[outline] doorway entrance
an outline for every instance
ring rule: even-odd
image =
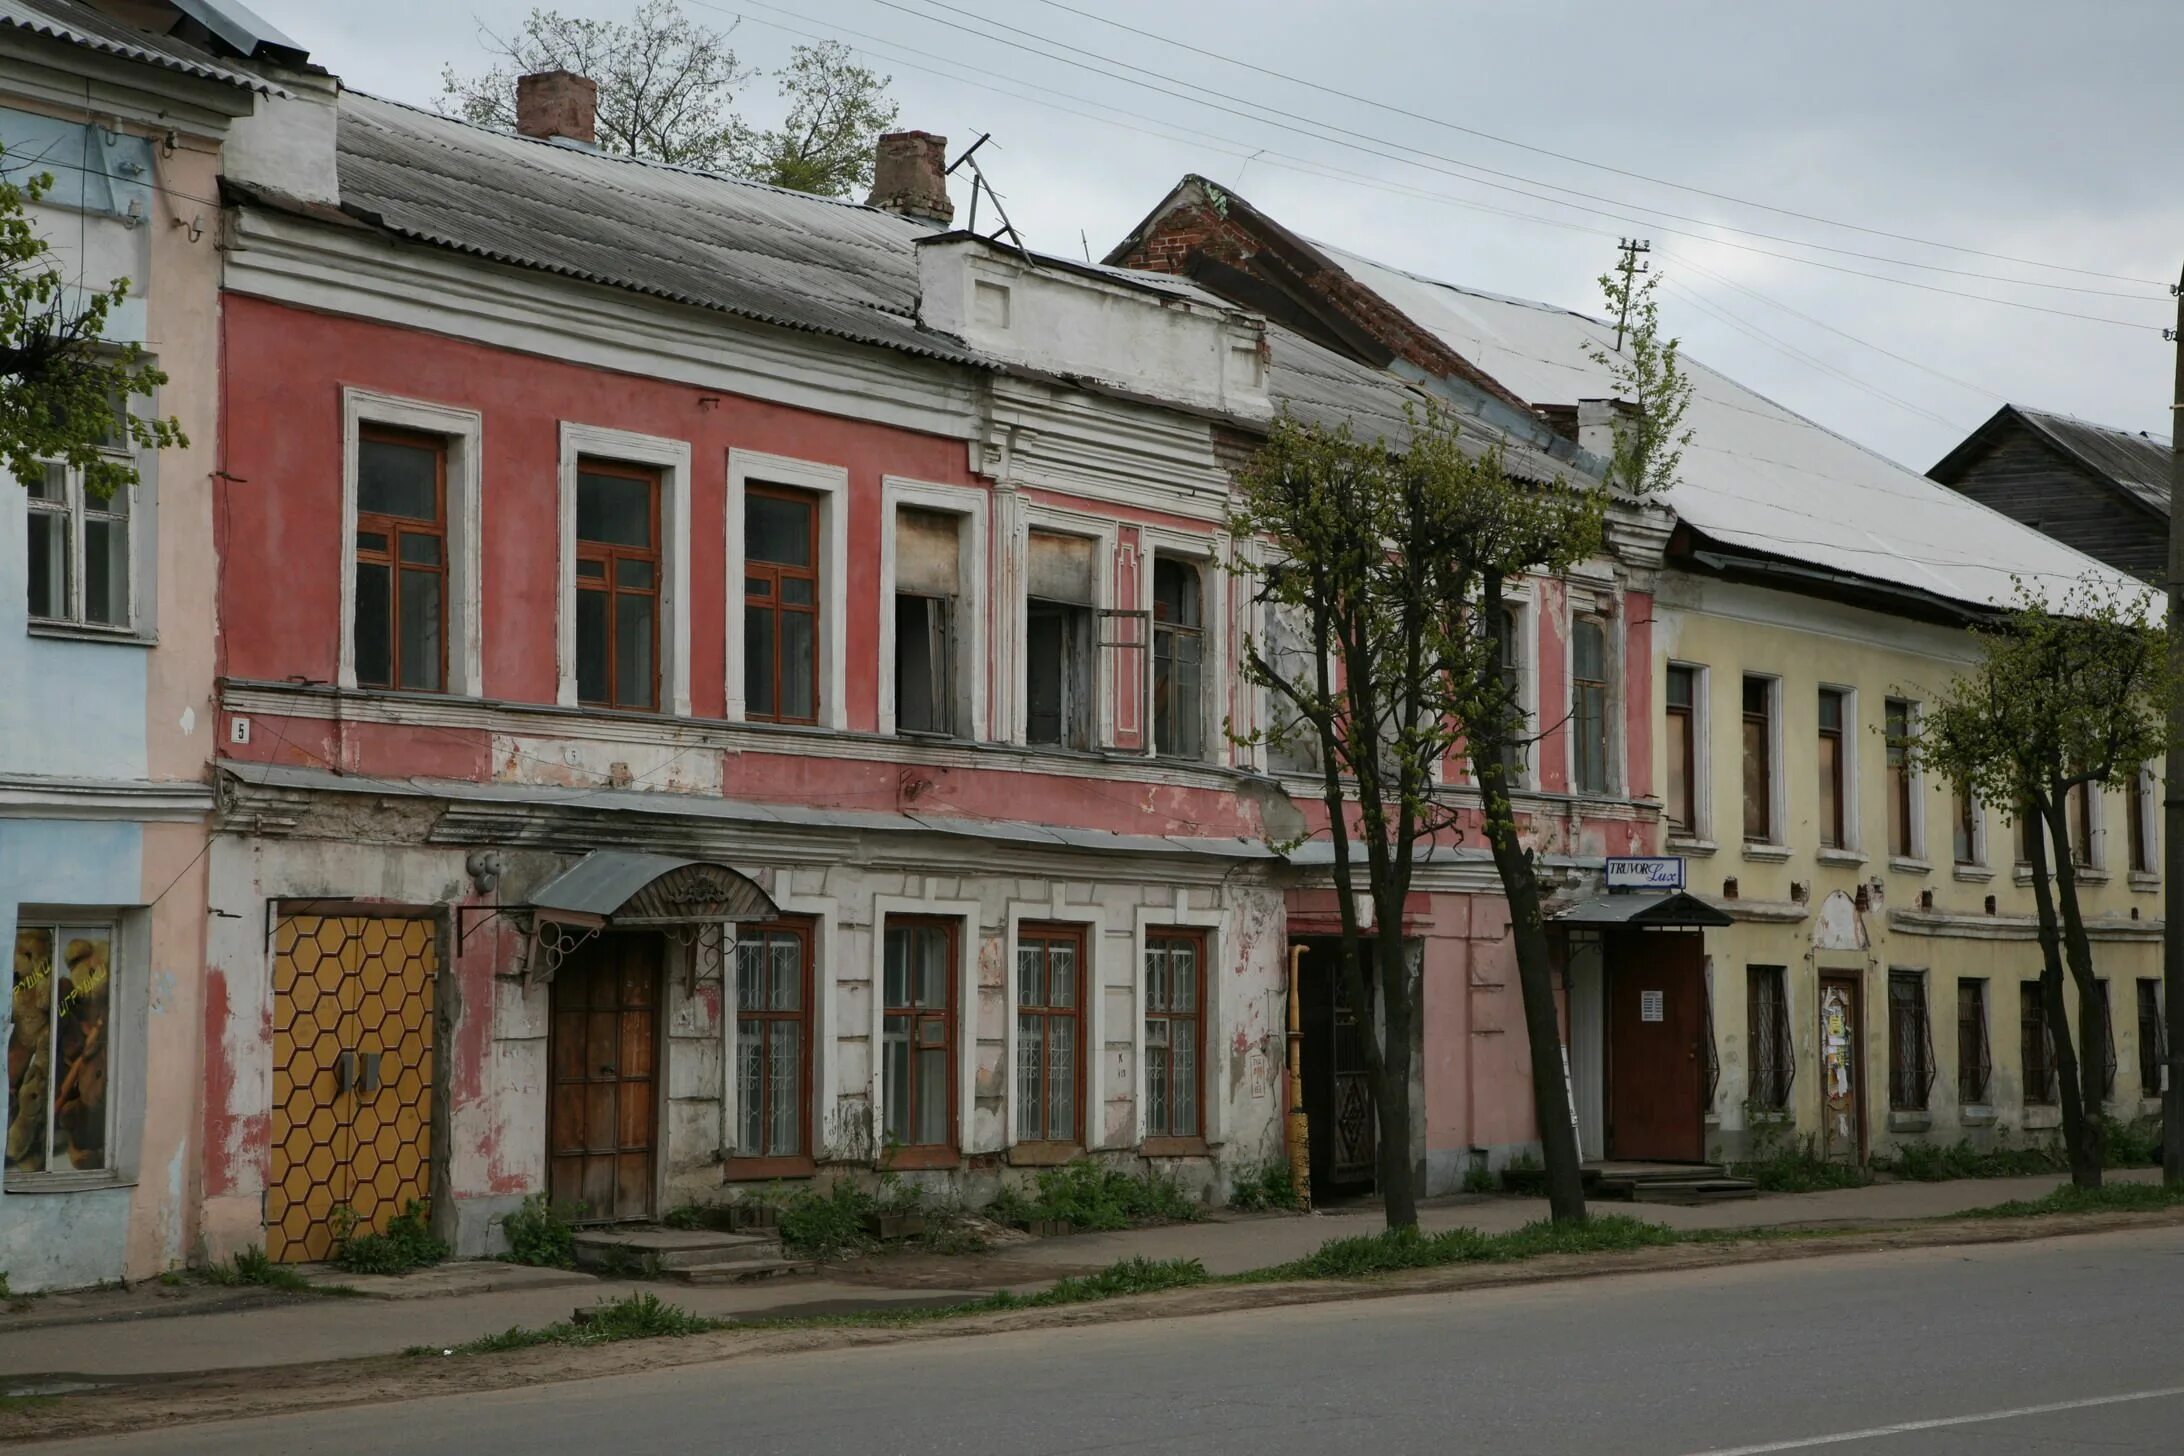
[[[1861,1164],[1865,1156],[1865,1130],[1863,1113],[1864,1071],[1860,982],[1855,975],[1822,975],[1819,985],[1821,1099],[1822,1103],[1822,1153],[1829,1161]]]
[[[434,919],[367,915],[289,916],[276,925],[272,977],[272,1097],[269,1182],[266,1192],[266,1249],[272,1260],[286,1262],[326,1260],[353,1234],[383,1232],[390,1219],[429,1197],[437,940]]]
[[[552,983],[549,1043],[548,1190],[552,1202],[574,1221],[592,1223],[644,1220],[655,1214],[663,937],[656,933],[606,934],[595,937],[561,966]]]
[[[1293,940],[1306,949],[1299,970],[1304,1099],[1308,1119],[1312,1193],[1314,1203],[1370,1195],[1377,1182],[1377,1117],[1370,1084],[1364,1038],[1372,1033],[1351,1004],[1341,966],[1340,937],[1312,937]],[[1375,974],[1372,945],[1360,946],[1365,978],[1370,985]]]
[[[1692,931],[1651,932],[1625,929],[1606,936],[1607,990],[1607,1153],[1610,1158],[1637,1161],[1703,1162],[1706,1075],[1703,937]]]

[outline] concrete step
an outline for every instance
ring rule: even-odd
[[[777,1236],[769,1233],[730,1233],[702,1230],[680,1230],[641,1225],[627,1227],[581,1230],[574,1237],[574,1252],[579,1268],[611,1272],[618,1268],[651,1269],[667,1272],[701,1266],[779,1259],[782,1247]]]
[[[665,1270],[666,1277],[681,1282],[696,1285],[755,1282],[782,1276],[814,1272],[816,1266],[813,1262],[786,1258],[742,1258],[716,1263],[685,1266]]]
[[[1692,1205],[1714,1202],[1756,1198],[1757,1187],[1750,1180],[1724,1177],[1682,1180],[1653,1180],[1630,1185],[1613,1185],[1611,1180],[1603,1180],[1598,1191],[1602,1198],[1620,1198],[1636,1203]]]

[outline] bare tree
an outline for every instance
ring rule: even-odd
[[[726,33],[692,21],[674,0],[645,0],[627,22],[594,19],[535,8],[510,36],[480,30],[487,49],[502,62],[475,76],[443,67],[442,108],[478,125],[513,129],[515,80],[522,74],[558,69],[580,73],[598,84],[597,136],[600,147],[629,156],[739,175],[800,191],[842,196],[869,179],[874,140],[896,119],[897,107],[885,94],[891,78],[854,63],[848,47],[834,41],[795,46],[787,65],[769,74],[787,111],[780,127],[760,130],[736,109],[739,93],[760,74],[739,61]]]

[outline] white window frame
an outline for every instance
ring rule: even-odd
[[[57,962],[64,955],[67,931],[90,929],[108,935],[109,963],[107,1040],[106,1167],[98,1169],[46,1169],[0,1173],[0,1192],[21,1193],[115,1186],[134,1182],[140,1116],[123,1117],[122,1108],[135,1105],[136,1087],[135,1067],[143,1044],[135,979],[129,976],[130,968],[144,962],[139,933],[141,917],[109,907],[25,905],[15,910],[7,938],[11,954],[16,935],[26,928],[51,928],[55,935],[53,950]],[[53,1105],[49,1063],[47,1122],[47,1154],[50,1159]],[[10,996],[0,1009],[12,1003],[12,975],[0,978],[0,989]],[[4,1083],[0,1083],[0,1109],[11,1115]],[[52,1049],[56,1032],[50,1021],[46,1045]]]
[[[1980,871],[1982,876],[1991,868],[1989,857],[1988,811],[1986,802],[1966,785],[1964,790],[1970,794],[1972,810],[1972,851],[1974,858],[1968,863],[1955,862],[1954,831],[1955,797],[1960,786],[1952,783],[1948,789],[1951,799],[1950,853],[1953,869],[1967,872]]]
[[[1742,815],[1743,727],[1743,686],[1748,679],[1766,683],[1768,697],[1769,771],[1769,836],[1761,841],[1747,838],[1749,826],[1739,821],[1739,838],[1748,849],[1767,850],[1786,850],[1788,845],[1787,766],[1785,762],[1786,731],[1784,679],[1779,675],[1742,669],[1738,672],[1739,700],[1738,723],[1739,811]]]
[[[727,720],[747,722],[747,692],[744,676],[745,568],[745,518],[749,485],[778,486],[814,494],[819,504],[818,570],[821,574],[817,726],[838,731],[847,729],[846,672],[848,471],[845,467],[732,447],[729,453],[725,518],[726,627],[724,649]]]
[[[1885,847],[1889,858],[1920,864],[1929,863],[1925,804],[1926,775],[1923,764],[1907,749],[1906,754],[1907,794],[1906,822],[1907,852],[1900,855],[1892,844]],[[1887,770],[1887,709],[1890,702],[1901,702],[1906,708],[1906,736],[1915,739],[1920,728],[1922,704],[1918,700],[1891,693],[1883,696],[1882,763],[1884,782]],[[1952,827],[1951,857],[1954,853]],[[1887,824],[1885,811],[1882,823]]]
[[[988,735],[988,613],[987,609],[989,496],[982,488],[936,484],[898,476],[883,476],[879,596],[878,731],[885,736],[896,733],[896,529],[900,510],[906,507],[959,517],[958,601],[951,629],[956,654],[954,691],[958,713],[968,713],[958,737],[980,742]]]
[[[27,485],[24,489],[26,511],[30,517],[47,516],[61,520],[66,536],[68,599],[61,617],[29,615],[28,622],[33,629],[66,631],[120,637],[137,635],[141,594],[138,583],[144,531],[139,516],[140,492],[136,484],[119,487],[115,494],[123,498],[125,511],[117,516],[105,505],[94,505],[86,492],[83,471],[59,461],[45,462],[45,474],[61,477],[61,501],[53,502],[30,498]],[[88,619],[85,597],[88,561],[86,521],[92,517],[122,521],[127,534],[123,588],[124,603],[120,622],[98,622]],[[136,466],[136,456],[132,450],[101,447],[100,453],[115,463]]]
[[[891,916],[912,916],[954,919],[959,923],[956,1020],[954,1042],[958,1060],[956,1148],[960,1159],[992,1149],[974,1147],[972,1139],[976,1107],[976,1075],[979,1037],[978,966],[981,954],[981,901],[876,894],[873,900],[870,937],[869,1076],[868,1104],[871,1114],[873,1166],[880,1166],[885,1156],[884,1051],[886,930]]]
[[[1623,735],[1620,730],[1623,672],[1621,618],[1611,599],[1573,590],[1568,598],[1563,637],[1564,723],[1565,784],[1567,793],[1593,798],[1619,797],[1629,779],[1623,765]],[[1605,683],[1603,718],[1605,785],[1598,791],[1583,789],[1578,785],[1578,746],[1575,704],[1574,645],[1576,624],[1585,617],[1598,620],[1602,628]]]
[[[2138,796],[2141,826],[2140,844],[2134,847],[2135,854],[2126,860],[2126,869],[2145,880],[2158,879],[2162,868],[2160,841],[2162,807],[2155,763],[2142,764],[2125,791]],[[2131,858],[2144,858],[2145,870],[2130,869]]]
[[[839,910],[833,898],[792,894],[777,886],[771,894],[782,920],[802,919],[811,922],[813,964],[810,979],[810,1064],[806,1070],[814,1098],[812,1131],[806,1152],[816,1163],[832,1160],[826,1138],[837,1117],[835,975]],[[729,945],[723,1004],[721,1053],[723,1060],[720,1146],[740,1156],[747,1151],[740,1146],[740,1111],[737,1063],[738,1010],[733,943]],[[787,880],[788,871],[779,871],[776,883]]]
[[[1064,926],[1078,930],[1083,938],[1083,961],[1080,967],[1080,985],[1084,1003],[1080,1008],[1083,1107],[1079,1108],[1083,1150],[1089,1152],[1105,1146],[1105,1090],[1101,1061],[1105,1046],[1104,995],[1101,954],[1107,930],[1096,907],[1065,902],[1062,885],[1054,885],[1050,902],[1009,901],[1006,911],[1006,968],[1004,998],[1005,1037],[1002,1120],[1004,1146],[1013,1147],[1021,1140],[1016,1136],[1019,985],[1017,979],[1016,958],[1023,924]]]
[[[1140,686],[1145,757],[1181,762],[1226,763],[1230,757],[1222,715],[1216,704],[1216,692],[1225,690],[1227,679],[1227,593],[1220,553],[1222,537],[1196,535],[1149,526],[1141,528],[1141,569],[1138,574],[1138,609],[1144,614],[1145,634]],[[1158,563],[1163,556],[1188,562],[1200,573],[1202,654],[1200,700],[1202,718],[1201,753],[1193,759],[1159,753],[1154,698],[1154,582]]]
[[[1145,959],[1149,935],[1155,930],[1178,929],[1199,931],[1204,934],[1205,953],[1200,968],[1202,1007],[1199,1051],[1204,1105],[1200,1108],[1202,1136],[1209,1148],[1225,1142],[1227,1133],[1226,1079],[1220,1075],[1215,1053],[1227,1044],[1222,1017],[1226,977],[1218,972],[1225,945],[1225,921],[1219,910],[1192,909],[1189,888],[1178,886],[1171,904],[1138,907],[1133,921],[1131,987],[1133,1064],[1132,1147],[1145,1142],[1147,1095],[1145,1024],[1146,1002]]]
[[[1263,649],[1271,640],[1276,604],[1257,599],[1267,576],[1289,564],[1289,558],[1275,555],[1264,543],[1251,543],[1252,571],[1245,584],[1251,627]],[[1260,737],[1248,745],[1248,758],[1239,764],[1270,776],[1319,783],[1324,768],[1293,769],[1273,764],[1271,744]],[[1271,686],[1257,685],[1248,701],[1258,720],[1250,727],[1254,735],[1273,732],[1277,720],[1288,712],[1288,703]],[[1315,758],[1324,752],[1315,728],[1307,724],[1304,731],[1312,738]],[[1238,642],[1236,678],[1241,681],[1245,646]],[[1334,656],[1328,653],[1331,683],[1334,678]],[[1299,629],[1309,635],[1310,622],[1302,622]],[[1440,770],[1445,782],[1445,761]]]
[[[1816,683],[1811,701],[1814,717],[1810,720],[1815,753],[1814,806],[1815,844],[1821,854],[1862,855],[1865,851],[1860,810],[1862,794],[1861,759],[1857,742],[1862,722],[1858,689],[1854,686],[1822,680]],[[1843,776],[1843,830],[1840,844],[1832,847],[1819,845],[1817,820],[1818,786],[1817,742],[1819,696],[1824,691],[1838,692],[1842,701],[1841,747]]]
[[[1118,529],[1113,519],[1025,502],[1009,540],[1007,559],[1003,564],[1010,621],[1007,742],[1020,746],[1028,746],[1028,696],[1026,689],[1028,626],[1028,538],[1034,532],[1090,539],[1093,543],[1094,601],[1094,654],[1091,676],[1096,697],[1093,727],[1095,748],[1114,747],[1118,731],[1116,708],[1117,686],[1110,660],[1123,654],[1102,652],[1097,643],[1114,618],[1098,615],[1114,610]],[[1149,699],[1137,705],[1142,715],[1149,707]],[[1149,661],[1150,640],[1142,648]],[[1143,587],[1149,598],[1149,575]],[[1149,720],[1144,735],[1150,743]]]
[[[576,633],[577,498],[580,463],[585,459],[655,468],[660,473],[659,525],[661,570],[658,674],[660,711],[683,717],[691,713],[690,592],[690,505],[691,443],[563,420],[559,425],[558,522],[557,702],[564,707],[579,706]]]
[[[481,521],[482,415],[478,410],[399,397],[351,387],[343,390],[343,441],[340,615],[336,681],[343,689],[357,689],[354,636],[356,609],[356,536],[360,431],[368,425],[394,428],[441,437],[446,454],[448,570],[447,675],[444,696],[482,697],[482,544]]]
[[[1664,663],[1661,693],[1662,719],[1665,724],[1667,668],[1679,668],[1690,672],[1693,677],[1690,732],[1692,736],[1692,824],[1687,832],[1689,840],[1705,843],[1714,842],[1711,748],[1712,689],[1710,665],[1676,658],[1667,658]]]

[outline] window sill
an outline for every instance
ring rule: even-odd
[[[787,1178],[807,1178],[816,1175],[816,1161],[809,1156],[759,1157],[730,1156],[724,1164],[723,1183],[730,1183]]]
[[[33,620],[27,624],[27,635],[51,639],[101,643],[120,647],[153,648],[158,645],[156,634],[142,634],[126,629],[109,628],[59,621]]]
[[[1971,883],[1982,883],[1989,882],[1993,879],[1995,872],[1991,867],[1974,864],[1957,864],[1952,867],[1953,878],[1957,881]]]
[[[2129,872],[2128,879],[2129,887],[2136,892],[2149,893],[2159,891],[2161,884],[2161,878],[2159,874],[2151,872],[2134,870]]]
[[[1931,1113],[1923,1110],[1911,1111],[1891,1110],[1888,1116],[1887,1128],[1890,1133],[1924,1133],[1931,1129],[1933,1122]]]
[[[1141,1156],[1150,1158],[1161,1157],[1171,1158],[1208,1156],[1211,1152],[1205,1139],[1200,1137],[1147,1137],[1141,1143],[1138,1150]]]
[[[1933,867],[1930,862],[1916,858],[1891,856],[1888,862],[1888,867],[1892,872],[1922,876],[1932,873]]]
[[[2113,876],[2106,869],[2087,866],[2076,866],[2075,879],[2078,883],[2099,885],[2108,883]]]
[[[1787,1126],[1793,1122],[1793,1115],[1787,1108],[1756,1108],[1749,1110],[1747,1122],[1750,1127]]]
[[[1983,1126],[1993,1124],[1996,1120],[1996,1111],[1991,1105],[1980,1103],[1961,1105],[1959,1119],[1962,1124],[1969,1126]]]
[[[1677,851],[1692,856],[1703,857],[1710,856],[1717,852],[1719,847],[1714,841],[1671,834],[1666,839],[1666,846],[1672,851]]]
[[[1749,861],[1780,863],[1787,862],[1791,855],[1791,850],[1787,845],[1761,842],[1746,842],[1742,847],[1743,858]]]
[[[1005,1152],[1005,1161],[1012,1167],[1051,1167],[1060,1166],[1084,1155],[1084,1149],[1078,1144],[1053,1142],[1022,1142],[1011,1145]]]
[[[1868,856],[1861,851],[1837,847],[1822,847],[1816,851],[1815,859],[1819,864],[1855,868],[1864,866],[1868,861]]]
[[[884,1170],[912,1170],[951,1169],[960,1165],[961,1157],[959,1150],[952,1146],[936,1147],[897,1147],[891,1156],[883,1155],[878,1161]]]
[[[33,1173],[15,1172],[7,1174],[0,1188],[8,1196],[81,1192],[135,1186],[137,1181],[134,1177],[110,1170]]]

